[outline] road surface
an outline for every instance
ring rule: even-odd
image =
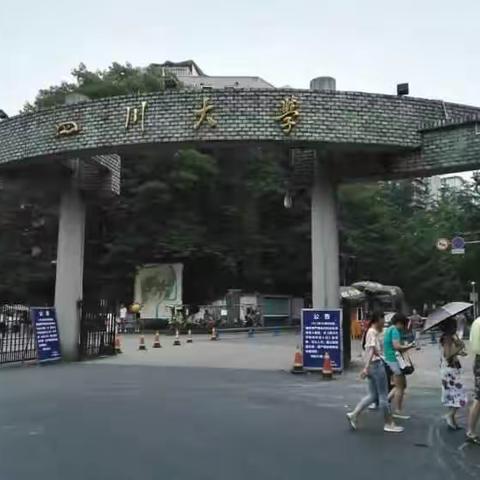
[[[282,480],[323,478],[365,480],[382,476],[390,480],[421,479],[474,480],[480,477],[480,448],[463,446],[463,433],[449,433],[442,424],[438,390],[415,388],[410,393],[406,404],[413,417],[403,434],[386,434],[381,429],[381,420],[376,413],[366,413],[360,432],[349,431],[344,412],[364,393],[365,386],[351,374],[330,382],[321,381],[315,376],[294,376],[280,370],[271,370],[112,364],[100,361],[90,363],[2,369],[0,396],[0,478],[7,480],[131,480],[135,479]]]

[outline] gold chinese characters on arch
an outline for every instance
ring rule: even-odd
[[[216,127],[218,121],[213,117],[212,112],[215,107],[211,103],[209,97],[204,97],[203,100],[201,109],[194,110],[194,115],[195,113],[196,120],[194,124],[194,129],[198,129],[205,121],[212,128]]]
[[[289,96],[291,97],[287,97],[281,101],[280,110],[280,115],[276,116],[275,118],[280,124],[285,134],[290,134],[293,128],[297,125],[298,119],[300,115],[299,106],[299,102],[297,98],[293,96]]]
[[[56,128],[56,133],[57,137],[62,137],[74,135],[79,133],[80,132],[80,128],[77,122],[70,121],[59,123]]]
[[[129,130],[131,126],[137,125],[140,121],[140,128],[142,132],[144,132],[145,126],[145,118],[147,105],[147,101],[142,101],[140,108],[136,107],[126,107],[125,129]]]

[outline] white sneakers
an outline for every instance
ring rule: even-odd
[[[384,427],[384,431],[390,433],[400,433],[404,431],[404,427],[392,423],[390,424],[385,424]],[[357,416],[353,413],[355,412],[350,412],[345,414],[349,423],[352,429],[353,430],[357,430],[358,427],[357,422]]]
[[[384,431],[390,433],[400,433],[404,431],[404,427],[394,424],[386,424],[384,427]]]
[[[357,430],[356,415],[352,412],[348,413],[346,415],[351,427],[353,430]]]

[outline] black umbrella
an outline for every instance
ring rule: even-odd
[[[471,303],[463,302],[451,302],[434,310],[426,319],[424,327],[422,331],[425,332],[437,326],[446,320],[465,311],[473,306]]]

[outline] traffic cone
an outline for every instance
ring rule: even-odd
[[[297,345],[295,353],[294,358],[293,366],[291,370],[291,373],[296,374],[301,374],[305,373],[305,371],[303,367],[303,358],[301,350],[300,352],[300,347]]]
[[[159,331],[157,331],[154,338],[153,348],[161,348],[160,337]]]
[[[216,341],[217,339],[217,332],[215,327],[212,327],[211,335],[210,340],[212,341]]]
[[[138,350],[145,351],[147,350],[145,343],[145,339],[144,335],[141,335],[140,337]]]
[[[181,344],[179,336],[179,333],[178,329],[176,330],[175,339],[173,343],[174,346],[180,346]]]
[[[116,336],[115,339],[115,354],[120,354],[122,353],[121,346],[121,340],[119,336]]]
[[[187,338],[186,343],[193,343],[192,332],[191,334],[191,329],[188,330],[188,334]]]
[[[323,361],[322,374],[325,379],[332,379],[333,375],[333,373],[330,356],[328,352],[324,353]]]

